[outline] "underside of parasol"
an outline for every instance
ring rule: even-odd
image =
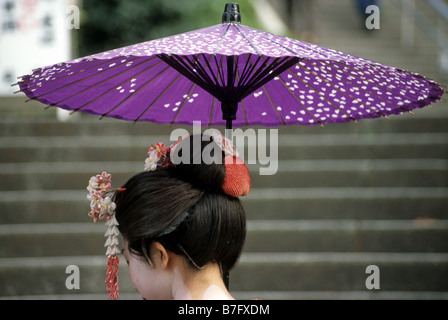
[[[252,59],[250,55],[246,55],[244,63],[240,64],[240,56],[231,55],[218,57],[215,55],[209,55],[208,57],[204,54],[190,58],[187,56],[160,54],[158,57],[180,73],[204,89],[221,102],[221,106],[223,118],[226,122],[226,129],[232,129],[232,121],[235,120],[239,102],[271,80],[298,63],[301,59],[297,57],[284,57],[276,58],[264,57],[258,51],[258,56]],[[228,25],[221,38],[222,39],[226,36],[231,24],[238,25],[241,23],[241,15],[239,9],[239,5],[235,3],[227,3],[222,18],[222,23]],[[257,51],[256,46],[251,46]],[[215,50],[219,50],[219,45]]]

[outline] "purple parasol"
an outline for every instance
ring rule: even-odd
[[[208,125],[246,126],[251,125],[275,126],[290,125],[313,125],[344,122],[404,113],[439,101],[445,91],[436,83],[423,76],[308,43],[257,30],[240,24],[239,5],[230,2],[226,7],[221,24],[198,30],[117,49],[38,69],[18,82],[20,89],[28,97],[48,105],[70,110],[126,120],[191,125],[195,120]]]

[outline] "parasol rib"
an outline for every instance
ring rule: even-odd
[[[149,84],[155,80],[161,75],[167,71],[168,69],[169,71],[169,66],[161,71],[142,86],[134,92],[128,96],[117,105],[111,109],[106,113],[102,115],[102,117],[106,117],[107,116],[112,112],[122,105],[122,104],[128,100]],[[140,73],[140,74],[146,71],[147,70],[145,70]],[[139,75],[138,73],[137,77]]]
[[[330,82],[328,82],[325,78],[320,76],[310,69],[306,68],[306,70],[312,74],[317,78],[321,79],[324,82],[330,87],[347,96],[351,99],[355,101],[359,101],[361,104],[363,99],[357,98],[346,92],[341,90],[340,87],[335,85]],[[384,116],[385,115],[375,109],[364,104],[361,105],[365,107],[365,108],[371,110],[376,113],[380,116]],[[321,95],[325,100],[333,106],[336,107],[334,104],[323,95]],[[309,63],[318,68],[317,66],[310,61],[308,61]],[[305,67],[303,66],[300,67],[304,70]],[[348,116],[345,112],[342,113],[344,113]],[[345,81],[348,83],[350,82]]]
[[[262,59],[259,57],[261,59],[257,59],[257,64],[254,64],[253,68],[251,71],[253,74],[251,78],[250,78],[244,83],[239,91],[241,92],[240,95],[244,97],[245,95],[245,91],[249,90],[247,89],[253,87],[254,87],[256,82],[260,79],[260,76],[267,68],[269,58],[267,59]],[[257,65],[259,60],[262,60],[261,66],[257,67]],[[280,58],[276,58],[275,57],[274,62],[278,60]],[[252,91],[257,89],[257,87],[255,87]],[[260,87],[259,85],[258,88]]]
[[[62,100],[49,104],[48,107],[60,105],[61,103],[82,93],[92,89],[92,88],[109,81],[114,78],[119,76],[129,71],[129,69],[121,72],[113,76],[102,81],[96,83],[92,86],[88,86],[88,87],[69,96]],[[90,79],[99,74],[100,73],[90,76],[60,87],[52,91],[46,93],[39,96],[39,98],[41,97],[68,87],[79,82]],[[121,85],[125,83],[134,77],[132,74],[128,79],[118,84]],[[143,65],[145,63],[149,62],[149,60],[144,60],[135,66]],[[153,65],[144,70],[148,70],[157,65],[157,64]],[[115,90],[117,86],[115,86],[108,91],[109,92]],[[74,109],[73,112],[77,111],[84,106]],[[98,99],[96,98],[90,101],[86,105]]]
[[[215,106],[216,98],[217,97],[213,97],[212,105],[210,110],[210,114],[208,126],[210,127],[213,120],[213,115]]]
[[[93,102],[104,96],[108,93],[114,90],[118,87],[121,86],[137,76],[151,69],[161,63],[157,63],[153,65],[151,65],[136,75],[131,73],[130,77],[125,80],[121,82],[117,85],[112,87],[112,88],[105,92],[100,96],[90,101],[82,106],[75,109],[71,112],[76,112]],[[117,74],[113,76],[102,81],[98,82],[93,86],[91,86],[72,95],[54,104],[60,104],[65,101],[75,96],[92,89],[93,88],[107,82],[116,77],[126,73],[127,72],[129,72],[129,70],[124,70],[124,71]],[[150,60],[146,61],[143,61],[133,67],[135,67],[139,66],[149,61]]]
[[[373,92],[362,89],[362,86],[357,85],[349,81],[344,79],[343,81],[344,81],[349,84],[354,88],[358,88],[360,90],[365,93],[376,97],[384,102],[390,103],[389,101],[384,99],[378,95]],[[362,105],[367,109],[372,111],[380,116],[384,117],[388,117],[387,116],[382,110],[380,110],[375,106],[368,106],[365,104]],[[337,87],[330,83],[328,84],[332,86],[332,87],[345,94],[352,99],[358,100],[362,102],[361,98],[356,98],[344,92],[343,92]],[[366,81],[361,78],[358,78],[362,81]],[[325,79],[322,80],[328,83]],[[355,78],[357,76],[351,75]],[[331,74],[335,75],[337,74],[333,73]]]
[[[86,80],[88,80],[99,75],[101,75],[105,72],[107,72],[120,66],[122,65],[117,65],[115,66],[110,68],[106,70],[103,70],[87,77],[79,79],[79,80],[66,84],[51,91],[35,96],[30,99],[37,99],[45,96],[58,91],[59,90],[66,88],[73,85],[78,84]],[[27,89],[31,89],[37,87],[39,87],[50,84],[52,82],[48,81],[41,85],[35,85],[34,87],[30,87]],[[57,80],[61,79],[63,78],[72,76],[72,74],[70,74],[63,77],[58,78]],[[49,106],[52,106],[58,103],[54,103]],[[96,65],[96,66],[92,68],[98,68],[98,65]],[[110,62],[106,62],[105,64],[110,64]],[[121,73],[123,73],[129,70],[126,70]],[[152,60],[151,58],[150,60],[146,60],[148,61]],[[142,63],[145,62],[144,60]],[[137,59],[133,60],[134,61]]]
[[[262,88],[264,92],[268,98],[272,107],[280,121],[281,121],[282,125],[286,125],[285,121],[283,119],[279,113],[278,112],[276,108],[274,103],[273,103],[272,99],[269,94],[269,93],[264,86]]]
[[[73,113],[77,112],[96,101],[114,90],[116,90],[117,86],[115,86],[110,89],[99,96],[95,98],[81,106],[73,110],[72,113]],[[130,77],[118,84],[118,87],[128,82],[136,76],[134,73]],[[158,64],[152,65],[142,71],[138,74],[137,75],[139,75],[154,67],[160,63],[156,63]],[[105,80],[96,84],[96,85],[109,81],[111,78],[107,79],[105,79]],[[148,61],[144,61],[140,63],[142,64]],[[92,88],[93,87],[89,87],[87,90]]]
[[[303,82],[303,84],[311,89],[315,92],[321,97],[322,97],[328,102],[335,108],[338,110],[351,120],[355,122],[356,122],[356,119],[355,119],[339,107],[338,107],[332,103],[321,93],[317,90],[311,85],[305,81],[300,77],[290,70],[288,71],[298,79]],[[317,124],[318,123],[322,125],[322,122],[312,115],[315,120],[317,120]],[[308,110],[306,106],[305,108]]]
[[[72,76],[74,74],[78,74],[98,67],[122,59],[122,57],[116,57],[116,58],[112,60],[112,59],[108,61],[96,60],[97,61],[102,62],[100,63],[87,68],[83,65],[77,67],[74,72],[71,68],[66,71],[71,71],[74,73],[70,74],[66,74],[58,78],[53,75],[54,76],[52,79],[45,82],[44,85],[50,84],[55,81],[57,81],[64,78]],[[18,78],[22,78],[22,81],[18,81],[16,84],[20,85],[21,84],[25,84],[36,81],[36,78],[32,78],[33,74],[29,75],[25,75]],[[34,85],[27,88],[28,89],[32,89],[36,87],[40,87],[38,85]],[[39,72],[43,70],[41,69],[36,69],[35,72]],[[38,76],[42,77],[42,73]],[[60,70],[58,73],[62,73]],[[23,78],[27,78],[24,81]],[[19,91],[16,92],[20,92],[20,89]]]
[[[213,53],[213,55],[216,55],[217,51],[218,52],[220,45],[221,47],[222,42],[228,31],[231,25],[232,24],[228,24],[227,27],[221,36],[219,41]]]
[[[244,120],[245,126],[248,126],[248,124],[246,110],[243,98],[240,103],[241,103],[242,111],[244,116]],[[239,84],[241,79],[240,76],[239,69],[236,70],[236,75],[238,82]],[[246,64],[247,66],[248,62],[246,59]]]
[[[350,74],[354,77],[362,81],[366,81],[371,84],[377,86],[379,86],[379,84],[375,82],[368,78],[362,78],[354,74]],[[357,73],[360,71],[347,64],[343,65],[348,69],[350,69],[355,72]],[[333,67],[337,68],[342,71],[344,71],[344,70],[338,67],[337,66],[337,65],[341,65],[342,67],[342,63],[340,62],[335,62],[335,64]],[[383,88],[387,91],[393,93],[395,92],[386,87],[381,87]],[[406,89],[406,90],[410,88],[407,86],[402,86],[401,84],[401,88]],[[381,70],[381,75],[382,73],[385,77],[386,76],[388,75]],[[409,97],[403,95],[404,98],[409,99],[413,99]]]
[[[189,69],[192,63],[187,57],[182,57],[174,55],[169,56],[164,54],[160,54],[162,55],[158,55],[159,58],[177,71],[188,79],[202,88],[209,93],[214,96],[218,96],[219,94],[217,91],[218,86],[212,86],[207,83],[200,77]],[[194,68],[194,63],[193,66]]]
[[[135,122],[139,121],[154,104],[172,87],[172,85],[183,75],[179,74],[178,74],[176,78],[165,88],[161,94],[156,97],[153,101],[137,118],[137,119],[133,121]]]
[[[190,36],[193,35],[193,37],[189,38],[188,41],[176,42],[179,46],[177,49],[178,52],[182,52],[181,48],[183,48],[203,38],[208,38],[208,30],[218,29],[220,27],[217,25],[214,26],[208,27],[202,29],[203,33],[192,32],[186,33]],[[146,56],[148,55],[148,51],[152,49],[158,50],[161,43],[150,41],[145,41],[147,42],[140,43],[133,46],[133,52],[132,50],[133,55],[138,54],[142,54]],[[120,48],[105,52],[105,54],[114,53],[118,52],[123,49],[127,49],[129,47]],[[85,58],[88,59],[97,56],[95,53],[94,55],[88,56]],[[168,38],[160,38],[160,42],[164,42]],[[153,54],[157,55],[156,53]],[[197,33],[197,35],[194,34]]]
[[[318,119],[315,119],[314,115],[308,110],[302,100],[298,97],[297,96],[293,90],[291,90],[284,80],[279,75],[279,79],[282,83],[288,90],[293,96],[300,104],[306,113],[308,113],[308,115],[316,121]],[[331,105],[333,104],[329,101],[329,102]]]
[[[243,88],[238,91],[246,91],[245,87],[247,87],[248,83],[248,82],[252,79],[248,77],[252,74],[256,75],[255,74],[254,71],[261,59],[261,56],[257,56],[257,60],[253,63],[251,62],[250,57],[249,55],[239,81],[239,85]],[[246,68],[249,63],[250,67],[251,68]],[[243,95],[240,92],[239,95]]]
[[[277,63],[277,58],[271,66],[262,72],[264,73],[257,79],[254,82],[246,92],[243,98],[250,94],[276,77],[280,74],[289,69],[300,61],[300,59],[296,57],[290,59],[286,58]]]
[[[175,55],[171,55],[161,54],[157,56],[163,61],[190,80],[190,81],[199,83],[204,89],[210,93],[209,91],[209,87],[205,84],[201,78],[197,76],[194,72],[190,70],[190,66],[182,57]]]
[[[215,54],[214,57],[215,62],[218,67],[218,74],[221,81],[221,85],[219,86],[223,87],[225,83],[225,80],[223,72],[223,67],[224,56],[221,55],[220,57],[221,57],[219,64],[218,63],[217,57]]]
[[[219,86],[219,82],[217,77],[210,64],[210,60],[211,60],[213,56],[211,54],[209,58],[210,59],[206,59],[206,58],[205,54],[202,54],[202,56],[204,60],[205,61],[207,66],[210,71],[210,74],[212,74],[214,81],[215,82],[211,81],[216,85],[214,86]],[[209,73],[207,72],[206,72],[205,68],[201,66],[207,74]]]
[[[276,77],[293,66],[299,62],[299,58],[294,57],[289,59],[285,57],[284,59],[276,58],[269,66],[268,63],[269,59],[263,59],[259,57],[256,62],[257,62],[261,59],[263,60],[263,64],[259,67],[252,78],[250,82],[242,84],[237,88],[239,100],[241,100]],[[255,67],[255,65],[252,65],[252,71]],[[267,65],[268,66],[264,68],[262,67]]]
[[[242,111],[244,116],[244,120],[245,126],[248,126],[249,124],[247,118],[246,110],[244,102],[244,100],[242,100],[241,103]]]
[[[246,61],[243,70],[238,72],[239,77],[238,82],[240,85],[244,85],[247,79],[254,67],[251,63],[250,60],[252,56],[250,54],[246,54]],[[259,55],[255,64],[256,65],[261,58]]]
[[[196,85],[194,82],[190,89],[186,97],[185,97],[183,102],[179,108],[176,114],[171,123],[171,124],[175,123],[176,120],[183,108],[186,102],[187,102],[191,95],[193,90]]]
[[[247,39],[247,36],[242,32],[241,28],[239,28],[237,24],[234,24],[235,27],[238,31],[244,38],[249,44],[252,48],[257,54],[258,56],[262,56],[262,55],[258,50],[256,47],[248,37]]]
[[[359,86],[348,81],[346,81],[346,82],[354,87],[358,88],[364,92],[372,95],[386,103],[387,103],[394,105],[396,104],[386,99],[373,92],[364,90]],[[352,74],[350,75],[356,78],[361,81],[365,81],[375,86],[376,86],[380,87],[393,94],[395,92],[386,87],[382,86],[379,84],[372,81],[371,79],[367,78],[362,78],[356,75]],[[405,99],[414,100],[413,99],[407,96],[400,91],[401,97]],[[406,112],[410,112],[411,111],[403,107],[397,107],[400,109]],[[406,90],[410,88],[401,86],[402,90]],[[358,70],[354,69],[347,65],[346,67],[352,69],[353,71],[357,71]],[[373,110],[378,113],[379,113],[383,116],[388,116],[386,115],[381,113],[381,112]],[[340,69],[336,66],[333,67],[335,67],[342,71],[344,70]]]
[[[193,56],[194,61],[190,60],[186,55],[182,60],[186,60],[188,64],[184,64],[187,66],[189,65],[194,71],[194,73],[192,73],[192,76],[196,76],[201,80],[197,81],[192,81],[202,87],[207,91],[212,92],[217,89],[217,85],[213,80],[208,74],[204,68],[199,62],[198,58],[195,56]]]

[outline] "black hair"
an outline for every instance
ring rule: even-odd
[[[143,172],[136,175],[123,185],[124,191],[117,192],[115,198],[116,206],[116,218],[119,224],[118,229],[123,236],[128,242],[128,248],[131,253],[142,257],[146,256],[146,252],[153,241],[159,241],[167,250],[186,257],[192,267],[200,268],[211,262],[216,262],[220,264],[223,273],[230,271],[239,259],[243,246],[246,234],[246,221],[245,212],[240,200],[224,193],[221,188],[224,182],[225,174],[225,168],[222,162],[207,164],[203,162],[197,164],[191,163],[183,163],[170,167],[159,167],[155,171]],[[201,150],[210,143],[216,143],[212,139],[202,142]],[[192,143],[193,139],[186,137],[182,143]],[[194,155],[193,148],[189,148],[191,161]]]

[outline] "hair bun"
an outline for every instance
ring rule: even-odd
[[[238,157],[229,155],[224,158],[225,174],[224,183],[222,186],[222,190],[227,194],[234,197],[238,197],[247,195],[250,191],[251,184],[249,172],[247,167],[245,163]]]
[[[236,149],[230,141],[218,132],[209,137],[207,134],[205,139],[203,135],[191,136],[186,136],[180,139],[169,148],[169,157],[159,155],[159,153],[165,156],[164,148],[157,148],[157,146],[151,149],[149,155],[151,152],[148,168],[151,163],[151,156],[157,158],[157,165],[164,167],[174,167],[173,170],[179,178],[190,183],[197,188],[207,191],[216,191],[221,190],[233,197],[238,197],[247,195],[250,191],[251,184],[249,171],[243,160],[239,157]],[[206,163],[202,157],[202,152],[207,148],[211,158]],[[194,143],[201,142],[201,148],[196,148]],[[211,149],[209,144],[213,144]]]

